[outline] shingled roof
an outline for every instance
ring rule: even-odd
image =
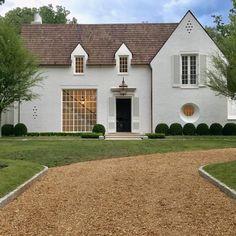
[[[86,25],[82,24],[77,25],[73,24],[57,25],[50,25],[46,24],[38,25],[25,25],[23,26],[21,35],[27,47],[35,53],[39,58],[41,65],[71,65],[71,54],[75,47],[80,43],[89,56],[88,63],[90,65],[106,64],[107,65],[115,63],[114,58],[116,52],[123,42],[129,48],[133,55],[132,64],[149,64],[153,58],[170,36],[177,26],[177,23],[161,24],[156,24],[143,23],[139,24],[96,24]]]

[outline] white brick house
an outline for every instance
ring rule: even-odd
[[[28,47],[39,57],[41,69],[45,78],[41,87],[34,87],[35,91],[40,95],[39,99],[22,103],[20,109],[20,120],[27,125],[29,131],[33,132],[90,131],[95,123],[100,123],[105,126],[107,133],[124,132],[144,133],[154,131],[157,124],[162,123],[170,124],[176,122],[183,124],[191,122],[195,124],[204,123],[210,124],[216,122],[224,124],[230,120],[236,119],[236,115],[234,107],[228,103],[226,98],[215,95],[205,84],[206,78],[205,71],[211,67],[211,55],[220,52],[216,45],[190,11],[189,11],[179,23],[163,24],[115,24],[93,25],[49,25],[35,24],[23,26],[22,37]],[[3,119],[5,123],[17,123],[18,117],[18,109],[16,105],[14,111],[8,112]],[[128,87],[119,87],[123,80]]]

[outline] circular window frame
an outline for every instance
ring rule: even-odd
[[[196,104],[192,103],[186,103],[182,105],[180,109],[180,117],[184,122],[189,123],[193,123],[197,121],[199,119],[200,115],[200,110],[198,106]],[[184,114],[183,109],[186,106],[192,106],[194,110],[194,112],[192,116],[188,116]]]

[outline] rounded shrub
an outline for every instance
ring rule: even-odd
[[[203,123],[202,123],[198,125],[196,131],[197,134],[200,135],[209,135],[210,131],[209,133],[209,128],[207,124]]]
[[[223,128],[221,124],[217,123],[213,123],[210,127],[210,134],[213,135],[222,135],[222,132]]]
[[[178,123],[174,123],[170,125],[169,133],[172,135],[182,135],[183,132],[182,125]]]
[[[14,132],[15,136],[23,136],[27,134],[27,128],[23,123],[19,123],[17,124],[16,124],[14,128]]]
[[[9,136],[14,135],[14,126],[11,124],[6,124],[2,126],[1,131],[3,136]]]
[[[164,123],[161,123],[157,125],[155,129],[155,133],[164,133],[166,135],[170,134],[169,133],[169,129],[168,125]]]
[[[195,124],[189,123],[188,123],[184,125],[183,128],[183,134],[186,135],[195,135],[196,131],[196,129],[194,125]]]
[[[236,124],[234,123],[226,123],[228,124],[224,124],[226,125],[224,126],[222,131],[223,135],[236,135]]]
[[[92,132],[97,133],[102,133],[104,136],[106,129],[105,131],[105,127],[101,124],[95,124],[93,128]]]

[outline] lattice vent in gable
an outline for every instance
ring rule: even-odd
[[[187,32],[190,34],[192,31],[194,27],[193,26],[190,20],[189,19],[185,27]]]

